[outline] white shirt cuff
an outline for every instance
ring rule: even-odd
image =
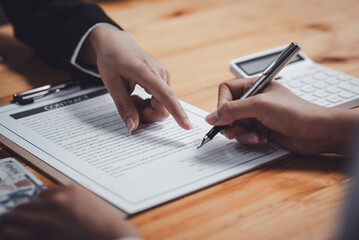
[[[99,74],[95,72],[85,68],[80,65],[76,62],[78,55],[85,40],[92,30],[101,25],[112,25],[108,23],[98,23],[89,28],[88,30],[82,37],[77,45],[73,54],[71,58],[70,63],[77,68],[86,73],[95,77],[100,78],[100,76]]]

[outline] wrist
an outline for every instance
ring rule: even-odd
[[[118,49],[122,44],[123,46],[122,40],[126,39],[130,39],[136,41],[132,34],[120,30],[114,26],[108,24],[104,24],[97,27],[91,32],[88,38],[89,46],[93,52],[94,56],[97,60],[102,56],[110,56],[113,52],[115,47]],[[131,43],[127,42],[126,47]]]
[[[325,131],[325,134],[321,134],[322,138],[318,140],[323,142],[323,149],[320,151],[322,152],[343,154],[347,154],[349,152],[352,142],[355,137],[356,130],[358,126],[359,122],[359,111],[353,110],[335,108],[327,109],[324,114],[322,124],[320,122],[322,131]]]
[[[106,32],[113,31],[119,31],[119,29],[109,24],[102,24],[100,25],[95,27],[89,34],[85,40],[82,46],[78,56],[78,61],[83,65],[89,65],[96,66],[97,64],[97,59],[100,52],[99,47],[104,44],[106,44],[105,40],[107,36],[106,37]]]
[[[118,31],[118,29],[113,26],[109,25],[105,24],[107,25],[101,25],[95,28],[90,34],[88,38],[89,47],[91,48],[95,55],[95,58],[99,52],[99,47],[104,44],[106,43],[105,40],[108,36],[107,37],[108,32],[115,31],[113,30]]]

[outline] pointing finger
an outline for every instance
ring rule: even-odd
[[[220,108],[225,102],[235,100],[240,98],[252,85],[257,79],[258,78],[251,78],[249,79],[237,79],[224,82],[219,85],[218,100],[217,108]]]
[[[142,80],[140,84],[152,94],[159,102],[163,104],[168,111],[174,118],[181,127],[185,129],[191,129],[191,124],[187,115],[183,108],[174,92],[170,88],[161,78],[158,74],[152,74],[148,72],[143,72],[142,77],[143,78],[151,79],[146,81]]]

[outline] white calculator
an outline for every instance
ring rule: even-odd
[[[301,52],[274,78],[294,93],[307,101],[326,107],[331,107],[352,108],[359,105],[359,78],[351,76],[316,63]],[[230,71],[239,78],[247,78],[261,75],[265,68],[288,46],[282,46],[236,59],[232,60],[230,64]]]

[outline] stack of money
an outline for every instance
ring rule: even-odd
[[[18,205],[28,202],[36,198],[37,196],[45,186],[42,182],[18,162],[12,158],[7,158],[3,159],[0,159],[0,215],[12,209]]]

